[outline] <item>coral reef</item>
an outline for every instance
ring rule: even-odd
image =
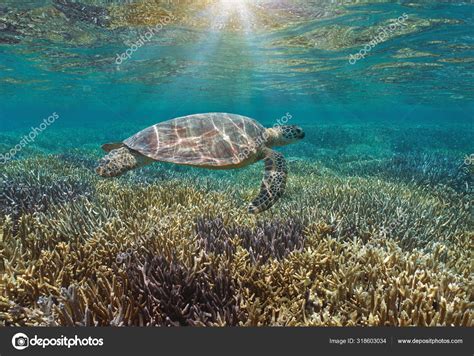
[[[0,214],[5,215],[10,215],[15,221],[19,219],[22,214],[30,214],[36,212],[43,212],[47,210],[50,205],[60,204],[73,201],[79,197],[84,196],[89,196],[93,194],[93,187],[85,181],[75,177],[58,177],[48,174],[42,170],[31,170],[29,171],[17,171],[13,173],[0,175]]]
[[[6,163],[1,178],[0,249],[0,324],[4,326],[181,326],[268,325],[301,326],[474,326],[472,263],[473,222],[472,217],[472,171],[462,162],[469,143],[459,141],[460,149],[429,154],[414,151],[398,152],[391,143],[408,134],[401,132],[377,151],[380,130],[309,127],[307,132],[320,131],[323,141],[311,140],[297,153],[294,148],[287,149],[290,175],[286,194],[272,210],[256,216],[246,214],[243,203],[256,193],[261,174],[260,165],[230,172],[216,172],[157,164],[113,180],[103,180],[93,173],[93,163],[99,156],[98,150],[44,155],[44,145],[34,154]],[[73,140],[64,133],[64,141]]]
[[[199,219],[196,224],[196,229],[197,235],[201,240],[201,246],[206,252],[210,252],[220,255],[224,254],[230,257],[236,252],[235,245],[231,238],[237,237],[241,239],[240,244],[249,252],[249,256],[252,262],[266,263],[270,258],[281,260],[288,256],[292,251],[303,249],[305,236],[303,232],[304,226],[299,222],[291,219],[284,221],[262,222],[257,225],[255,229],[239,226],[226,226],[221,218],[215,219]]]
[[[235,283],[229,271],[222,267],[215,266],[196,259],[190,268],[174,260],[170,261],[160,256],[156,256],[142,261],[133,261],[126,272],[131,285],[131,293],[136,296],[140,307],[138,318],[145,325],[188,326],[227,326],[237,325],[242,318],[242,311],[239,307],[236,292]]]

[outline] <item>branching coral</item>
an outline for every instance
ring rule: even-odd
[[[41,211],[46,211],[51,204],[59,204],[71,201],[80,196],[89,196],[92,192],[91,186],[86,183],[73,178],[64,177],[63,179],[53,180],[45,176],[45,172],[38,171],[16,177],[9,177],[3,174],[0,178],[0,185],[1,189],[0,200],[0,213],[4,215],[11,215],[16,218],[23,214]]]
[[[385,179],[402,180],[408,183],[414,183],[421,186],[428,186],[435,187],[439,185],[445,185],[459,192],[465,192],[467,186],[472,186],[474,183],[474,177],[463,163],[461,159],[449,159],[445,155],[419,152],[409,152],[395,155],[388,159],[379,161],[374,161],[361,167],[352,166],[353,170],[358,170],[361,174],[372,175],[380,177]]]
[[[242,204],[256,194],[261,176],[261,165],[227,172],[211,172],[159,164],[115,180],[101,180],[93,174],[91,156],[74,153],[18,160],[8,163],[2,173],[2,213],[0,220],[0,324],[10,326],[53,326],[226,325],[365,326],[382,325],[411,326],[474,326],[472,264],[473,226],[469,193],[440,182],[454,172],[452,163],[436,166],[438,161],[427,156],[426,170],[420,169],[423,156],[412,153],[400,153],[405,159],[397,165],[392,156],[365,157],[365,163],[357,166],[353,154],[344,154],[344,147],[335,143],[320,157],[318,152],[308,153],[312,160],[289,159],[289,178],[286,193],[273,209],[257,216],[247,214]],[[341,157],[338,161],[330,159],[334,148]],[[373,167],[386,167],[379,175]],[[354,137],[353,144],[360,144],[360,137]],[[335,132],[326,137],[337,138],[339,133]]]
[[[377,239],[367,245],[358,240],[351,242],[339,242],[331,238],[321,238],[316,234],[309,238],[305,251],[291,255],[280,263],[273,262],[256,269],[241,257],[236,259],[234,272],[242,291],[242,308],[248,312],[247,325],[303,325],[326,326],[381,325],[404,326],[410,325],[425,326],[449,325],[454,326],[473,326],[472,280],[459,278],[444,270],[435,257],[418,253],[405,254],[391,241]]]
[[[219,255],[224,254],[231,256],[235,251],[235,245],[239,242],[231,242],[232,238],[237,237],[241,239],[240,244],[249,251],[249,255],[252,261],[257,262],[264,263],[271,258],[282,260],[291,252],[297,250],[301,251],[304,246],[304,226],[299,222],[295,220],[268,222],[261,222],[253,229],[242,226],[226,226],[220,218],[215,219],[199,219],[196,224],[196,231],[201,240],[202,247],[208,252],[212,252]]]
[[[191,267],[187,267],[175,260],[169,261],[162,257],[158,256],[151,258],[145,258],[140,261],[134,260],[128,268],[127,272],[133,294],[137,297],[138,303],[142,306],[138,318],[143,321],[145,325],[190,326],[237,325],[243,317],[238,305],[235,285],[229,271],[224,266],[216,267],[211,264],[204,264],[200,261],[195,261]]]
[[[81,168],[93,171],[92,170],[96,167],[97,163],[95,159],[91,157],[85,156],[84,153],[79,152],[75,153],[62,153],[52,157],[55,158],[74,168]]]

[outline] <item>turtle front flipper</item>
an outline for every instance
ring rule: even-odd
[[[248,211],[251,213],[259,213],[265,211],[275,204],[275,203],[283,194],[286,186],[287,170],[286,162],[282,154],[276,151],[267,148],[265,151],[265,156],[264,160],[265,166],[265,171],[259,194],[248,207]]]

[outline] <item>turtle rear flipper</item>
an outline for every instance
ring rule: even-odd
[[[133,169],[139,168],[151,163],[152,160],[132,150],[125,146],[115,149],[114,149],[108,153],[105,157],[100,160],[98,165],[96,169],[96,173],[103,177],[116,177],[121,175]]]
[[[286,162],[282,154],[276,151],[267,148],[265,151],[265,157],[264,161],[265,165],[265,171],[259,194],[248,207],[248,211],[251,213],[259,213],[265,211],[275,204],[284,192],[286,184],[287,172],[287,167]]]

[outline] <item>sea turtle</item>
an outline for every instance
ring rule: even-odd
[[[128,171],[157,161],[215,169],[230,169],[243,167],[263,159],[265,163],[265,171],[260,193],[249,206],[248,210],[252,213],[258,213],[268,209],[282,196],[285,188],[287,172],[287,166],[283,155],[270,147],[281,146],[293,143],[304,138],[305,134],[299,126],[275,126],[267,129],[253,119],[239,115],[223,113],[207,113],[181,117],[166,121],[147,128],[122,142],[105,144],[101,147],[109,153],[100,161],[96,171],[101,177],[114,177],[119,176]]]

